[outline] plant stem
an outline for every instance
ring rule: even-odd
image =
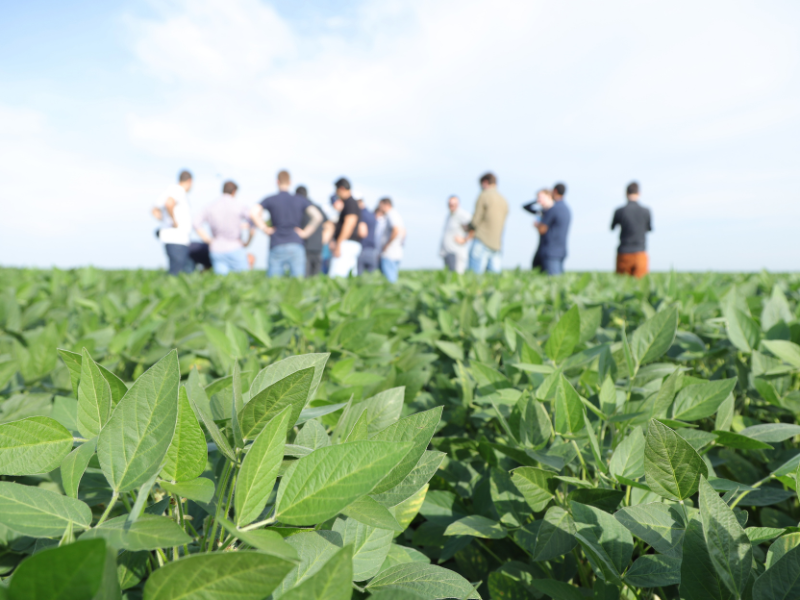
[[[206,546],[205,551],[213,551],[216,537],[216,532],[221,511],[224,495],[227,490],[228,483],[232,467],[232,463],[226,460],[222,478],[222,483],[218,491],[217,504],[215,515],[210,531],[211,535],[206,537]]]
[[[114,491],[107,507],[105,511],[102,515],[98,522],[95,526],[96,527],[102,524],[106,519],[110,513],[116,502],[119,496],[119,492]]]
[[[742,492],[730,506],[731,510],[736,507],[739,502],[752,490],[746,490]],[[773,477],[771,473],[764,478],[754,484],[753,484],[752,488],[757,488],[768,481]]]
[[[252,524],[239,529],[244,532],[253,530],[261,528],[261,527],[270,525],[276,522],[277,519],[273,516],[265,520],[258,522]]]
[[[475,537],[475,540],[478,544],[480,546],[493,558],[501,565],[505,562],[497,556],[481,539]]]

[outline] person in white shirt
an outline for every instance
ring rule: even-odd
[[[406,231],[402,217],[394,207],[391,199],[387,197],[380,200],[379,206],[385,218],[385,227],[379,247],[381,248],[381,270],[389,282],[393,283],[397,282],[399,275],[399,266],[403,256]]]
[[[161,228],[158,233],[159,240],[164,244],[169,266],[168,271],[170,275],[177,275],[182,272],[192,272],[194,265],[190,257],[190,234],[192,227],[191,212],[188,204],[187,193],[191,188],[193,182],[191,173],[187,171],[182,171],[179,176],[178,183],[170,186],[165,192],[161,202],[158,207],[153,208],[152,213],[155,218],[164,222],[166,226]]]
[[[444,259],[445,267],[451,271],[461,274],[465,272],[468,260],[467,227],[471,220],[471,215],[459,207],[460,202],[458,197],[454,195],[448,199],[449,214],[446,220],[440,250],[440,256]]]

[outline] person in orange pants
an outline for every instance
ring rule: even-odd
[[[652,222],[650,210],[639,204],[639,185],[636,181],[628,185],[626,190],[627,204],[615,211],[611,226],[612,232],[619,224],[620,228],[620,241],[616,263],[616,273],[640,278],[648,273],[648,256],[646,250],[646,234],[652,231]]]

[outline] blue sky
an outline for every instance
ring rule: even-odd
[[[504,265],[528,267],[538,237],[520,207],[537,189],[564,180],[573,216],[567,270],[611,269],[617,241],[607,226],[629,180],[641,182],[644,204],[652,208],[655,231],[650,238],[651,263],[655,270],[796,270],[800,262],[797,232],[800,210],[800,5],[789,0],[646,3],[622,0],[553,2],[391,1],[370,2],[222,0],[57,3],[32,0],[4,5],[0,32],[0,264],[38,266],[161,267],[165,262],[148,210],[183,168],[191,168],[197,181],[190,200],[196,209],[216,198],[224,178],[238,181],[242,199],[254,202],[275,191],[274,174],[284,167],[320,201],[330,196],[334,179],[346,174],[371,205],[382,195],[392,196],[410,228],[404,267],[439,267],[437,250],[448,194],[457,193],[470,210],[478,193],[477,177],[493,169],[512,208],[505,236]],[[266,242],[260,235],[253,249],[264,265]]]

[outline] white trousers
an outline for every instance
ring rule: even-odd
[[[328,275],[331,277],[347,277],[351,272],[356,276],[358,257],[361,251],[361,244],[355,241],[347,240],[340,243],[340,257],[332,257],[329,268]]]

